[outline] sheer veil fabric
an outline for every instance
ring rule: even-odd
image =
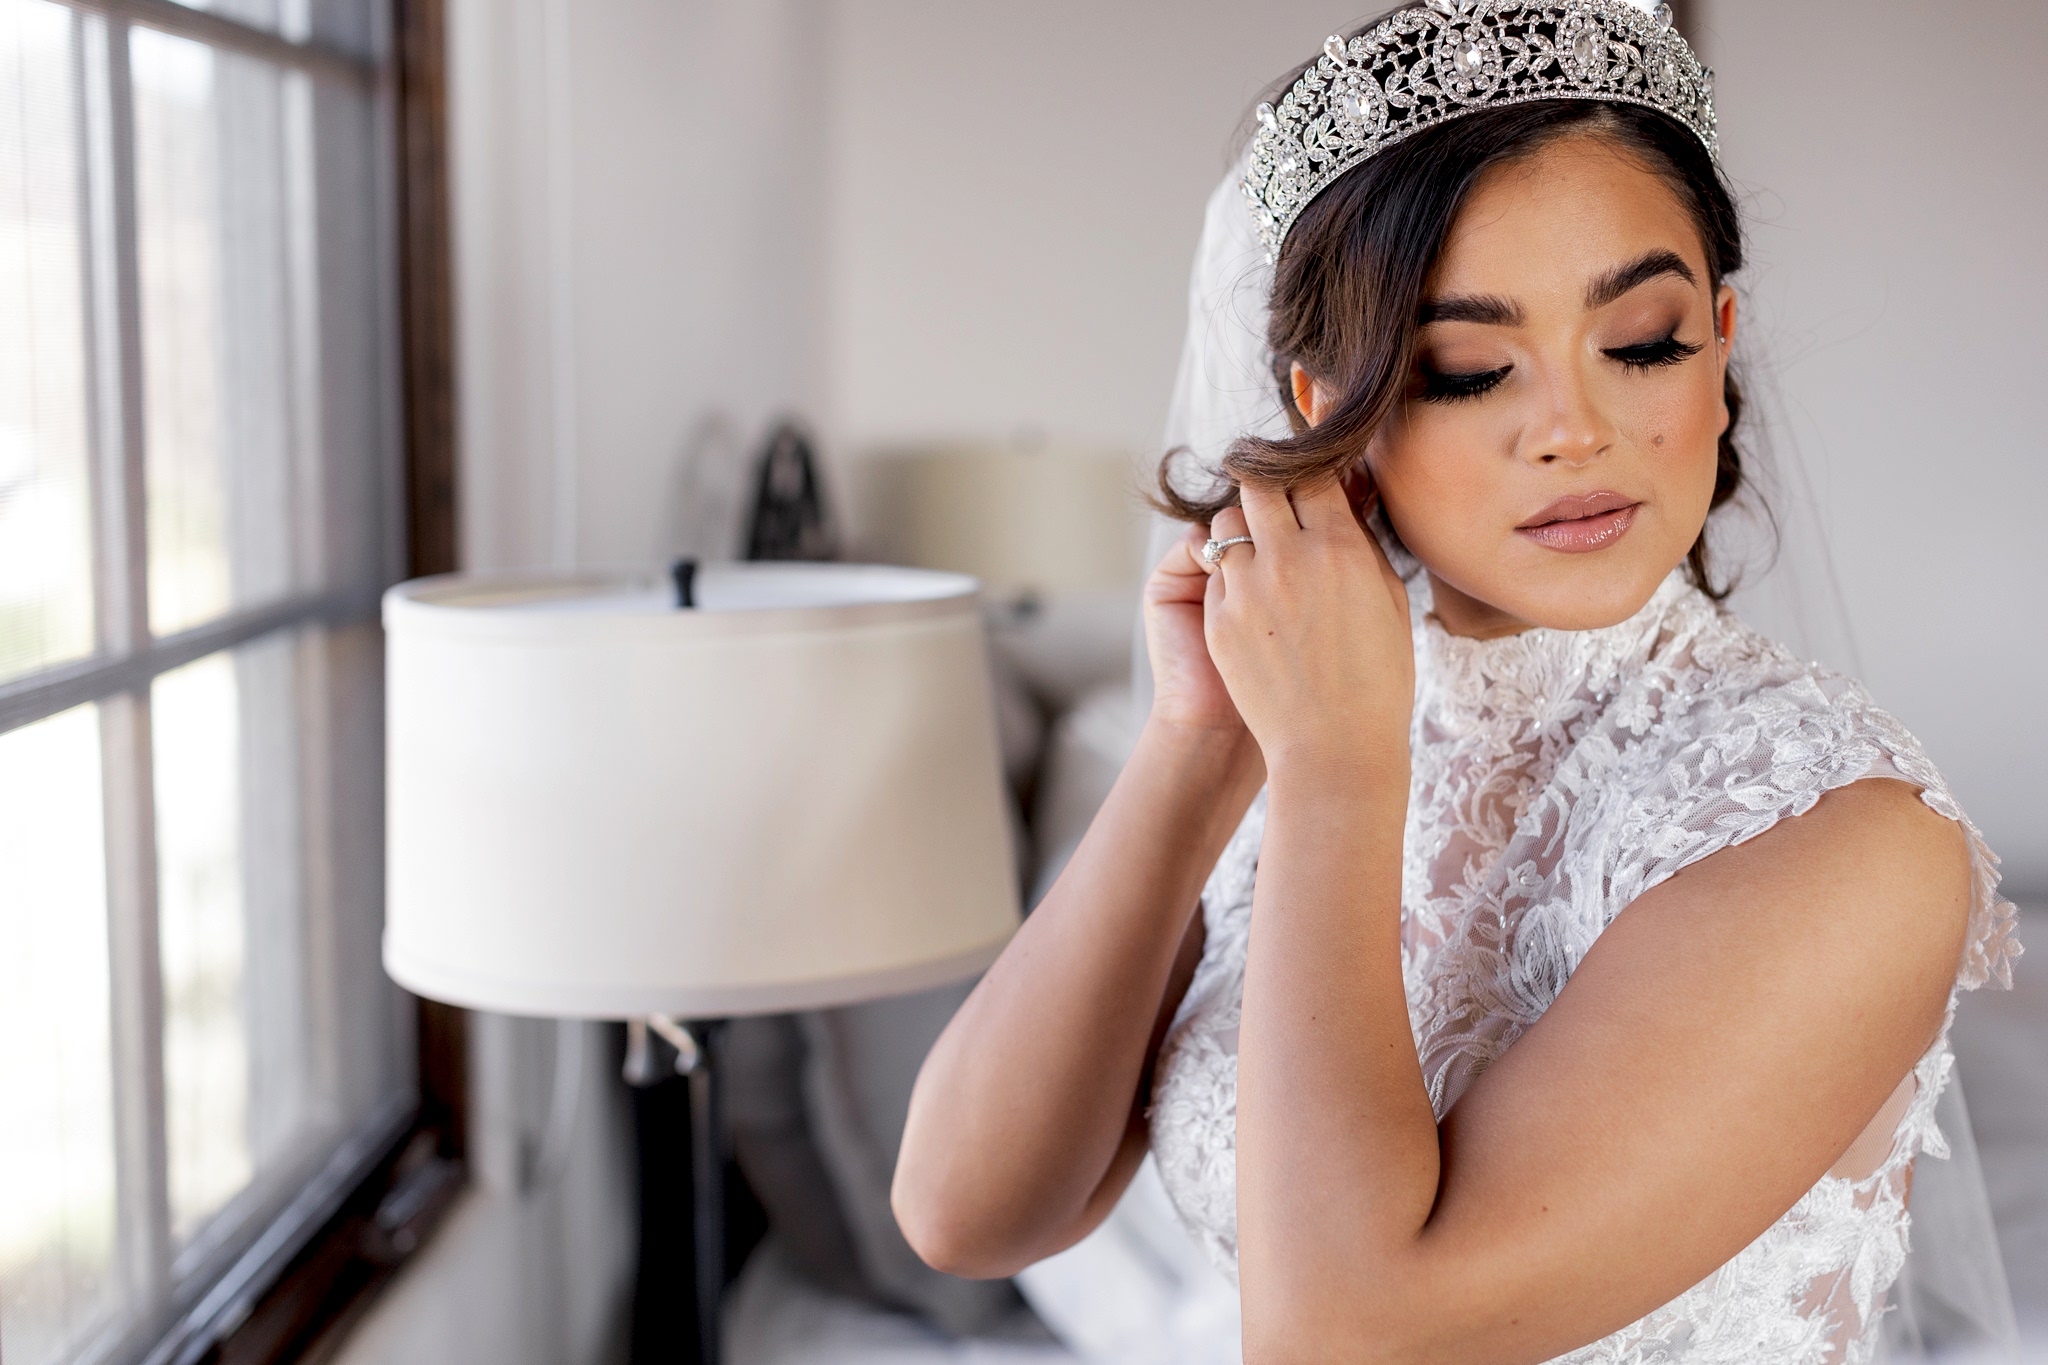
[[[1975,906],[1957,989],[2011,982],[2013,908],[1996,895],[1997,864],[1911,736],[1850,680],[1795,660],[1673,576],[1634,619],[1596,632],[1535,631],[1493,643],[1452,639],[1429,617],[1427,586],[1412,558],[1395,553],[1417,607],[1416,775],[1404,861],[1404,959],[1411,1018],[1438,1114],[1547,1007],[1595,937],[1627,902],[1688,863],[1807,809],[1825,790],[1876,774],[1920,785],[1928,805],[1968,828],[1976,874]],[[1936,1359],[1956,1349],[2017,1351],[2013,1312],[1946,1030],[1914,1070],[1915,1089],[1883,1166],[1862,1182],[1829,1177],[1725,1268],[1639,1324],[1560,1359],[1578,1362],[1814,1362]],[[1264,800],[1259,799],[1219,863],[1202,897],[1209,946],[1163,1048],[1151,1108],[1154,1155],[1181,1218],[1222,1269],[1235,1277],[1235,1033]],[[1240,434],[1287,432],[1264,339],[1270,277],[1232,171],[1211,195],[1190,286],[1188,329],[1166,434],[1169,448],[1186,448],[1186,477],[1204,478]],[[1153,563],[1184,529],[1160,518],[1153,535]],[[1491,816],[1474,817],[1474,792],[1511,793]],[[1150,696],[1141,642],[1137,686]]]

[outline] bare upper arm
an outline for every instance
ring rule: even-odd
[[[1475,1329],[1510,1358],[1528,1347],[1556,1353],[1617,1329],[1693,1285],[1762,1233],[1826,1173],[1885,1103],[1939,1031],[1967,926],[1970,880],[1964,836],[1901,782],[1869,779],[1826,795],[1812,811],[1698,863],[1638,899],[1602,934],[1546,1014],[1469,1089],[1442,1125],[1442,1187],[1416,1264],[1436,1302],[1463,1305],[1469,1346]]]

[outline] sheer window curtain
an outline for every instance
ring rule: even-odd
[[[213,8],[105,0],[0,0],[0,1169],[0,1358],[13,1365],[173,1358],[245,1293],[407,1121],[412,1103],[410,1016],[377,965],[381,904],[381,651],[375,600],[401,564],[389,118],[382,93],[384,7],[370,0],[226,0]]]

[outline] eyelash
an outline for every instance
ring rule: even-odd
[[[1437,372],[1424,366],[1422,401],[1450,403],[1481,397],[1505,379],[1514,367],[1504,366],[1494,370],[1464,373]],[[1678,342],[1675,331],[1661,339],[1632,346],[1609,349],[1603,353],[1635,373],[1682,363],[1701,353],[1702,345]]]
[[[1604,354],[1622,363],[1630,370],[1639,371],[1679,364],[1699,354],[1703,347],[1699,344],[1688,344],[1677,341],[1675,331],[1659,340],[1632,346],[1607,350]]]
[[[1511,371],[1512,365],[1488,371],[1464,373],[1448,373],[1436,371],[1424,366],[1422,400],[1430,402],[1451,403],[1479,397],[1495,388]]]

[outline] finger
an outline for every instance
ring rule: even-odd
[[[1399,581],[1384,548],[1377,535],[1368,533],[1366,537],[1370,545],[1373,554],[1383,574],[1395,581]]]
[[[1368,527],[1370,516],[1379,503],[1378,490],[1369,470],[1363,462],[1358,462],[1345,471],[1340,480],[1351,506],[1355,518],[1361,527]]]
[[[1277,548],[1284,537],[1297,531],[1300,527],[1284,490],[1272,484],[1247,483],[1240,486],[1240,501],[1249,531],[1256,541],[1265,541]]]
[[[1192,602],[1200,600],[1203,583],[1209,571],[1199,555],[1203,537],[1200,527],[1190,527],[1189,532],[1176,541],[1161,558],[1146,581],[1145,591],[1148,600],[1164,602],[1171,601]]]
[[[1203,561],[1201,552],[1208,533],[1198,524],[1190,524],[1159,564],[1157,571],[1179,575],[1202,576],[1210,572],[1209,566]]]
[[[1403,615],[1408,613],[1409,606],[1406,583],[1393,568],[1389,558],[1379,538],[1368,529],[1365,535],[1382,574],[1383,579]]]
[[[1207,538],[1221,542],[1248,535],[1243,513],[1236,507],[1222,509],[1210,524],[1206,533]],[[1212,575],[1220,575],[1226,562],[1231,555],[1250,556],[1256,549],[1250,544],[1232,545],[1222,557],[1212,563],[1207,559],[1203,545],[1198,545],[1193,553],[1204,571]]]
[[[1190,526],[1189,533],[1183,542],[1185,552],[1197,571],[1207,577],[1214,577],[1219,571],[1219,566],[1209,560],[1206,551],[1207,542],[1213,533],[1212,529],[1198,523]]]
[[[1352,509],[1351,501],[1341,481],[1332,479],[1317,485],[1296,490],[1292,497],[1295,518],[1303,529],[1317,531],[1348,529],[1357,525],[1357,518]]]
[[[1200,551],[1205,539],[1198,526],[1190,526],[1185,534],[1173,543],[1153,568],[1152,577],[1201,577],[1205,571],[1200,558]]]
[[[1220,541],[1250,534],[1248,521],[1243,510],[1237,507],[1228,507],[1220,511],[1210,526],[1209,536]]]

